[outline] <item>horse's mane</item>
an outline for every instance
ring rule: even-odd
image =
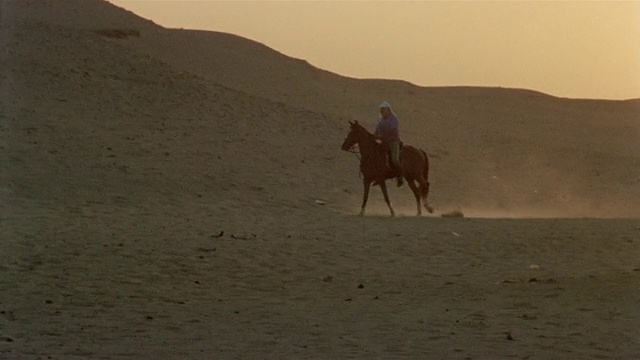
[[[352,127],[356,127],[358,130],[359,131],[367,135],[373,141],[375,141],[375,135],[371,133],[363,126],[356,121],[355,123],[352,123]]]

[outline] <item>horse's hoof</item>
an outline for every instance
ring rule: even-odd
[[[434,209],[433,208],[429,206],[425,206],[426,210],[430,213],[432,214],[434,211]]]

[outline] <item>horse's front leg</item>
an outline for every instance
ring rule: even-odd
[[[379,185],[383,194],[384,199],[390,211],[392,217],[395,217],[395,213],[390,203],[390,202],[387,190],[386,183],[384,180],[380,180],[379,183]]]
[[[368,199],[368,197],[370,189],[371,182],[365,180],[364,182],[363,180],[364,190],[363,199],[360,214],[358,215],[362,216],[364,215],[365,209]]]

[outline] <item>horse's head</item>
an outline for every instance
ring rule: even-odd
[[[355,144],[359,143],[363,138],[363,136],[371,136],[365,128],[363,127],[356,121],[355,122],[349,121],[350,127],[350,131],[344,141],[341,147],[342,150],[347,151],[352,148]]]

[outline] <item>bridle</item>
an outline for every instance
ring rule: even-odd
[[[356,150],[356,145],[358,144],[354,144],[352,147],[347,150],[346,151],[351,153],[355,155],[358,159],[360,162],[361,158],[361,154],[358,147]]]
[[[359,164],[361,164],[361,154],[359,150],[359,146],[358,148],[355,147],[359,144],[356,143],[346,150],[344,150],[353,154],[357,157]],[[358,167],[359,171],[359,176],[361,179],[363,175],[360,166]]]

